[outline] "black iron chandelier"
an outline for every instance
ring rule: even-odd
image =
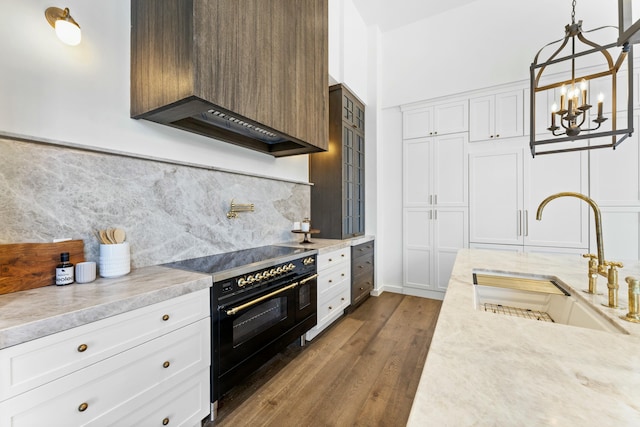
[[[536,55],[530,69],[530,147],[532,156],[562,152],[586,150],[601,148],[615,148],[633,133],[633,60],[632,47],[627,41],[620,46],[615,42],[603,46],[588,39],[585,34],[616,27],[602,27],[589,31],[582,31],[582,21],[575,22],[575,12],[576,0],[572,1],[571,24],[565,26],[565,37],[545,45]],[[590,104],[591,87],[607,88],[608,100],[601,92],[598,96],[596,109]],[[561,45],[543,62],[539,62],[539,57],[544,49],[557,43]],[[536,122],[536,112],[544,111],[550,102],[552,105],[545,118]],[[619,93],[626,85],[619,85],[619,78],[623,76],[623,71],[627,72],[626,94]],[[619,123],[619,105],[621,105],[620,111],[626,110],[626,125]],[[606,101],[611,108],[609,118],[603,112]],[[614,60],[610,50],[620,49],[619,56]],[[577,59],[588,65],[576,67]],[[540,126],[540,122],[546,122],[545,126]]]

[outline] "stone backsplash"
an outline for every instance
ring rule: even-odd
[[[98,261],[99,244],[95,230],[116,227],[124,229],[131,247],[131,259],[133,268],[259,246],[296,240],[291,231],[292,223],[308,216],[310,209],[310,185],[235,173],[40,143],[0,138],[0,243],[49,242],[56,238],[82,239],[85,244],[85,258],[90,261]],[[236,219],[226,217],[232,198],[238,203],[254,203],[255,211],[238,214]]]

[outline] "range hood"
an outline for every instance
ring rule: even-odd
[[[144,119],[230,143],[278,157],[325,151],[318,147],[265,126],[232,112],[195,97],[190,98],[135,117],[139,119]]]
[[[307,0],[293,4],[290,0],[261,0],[246,2],[235,0],[131,0],[131,118],[148,120],[237,145],[278,157],[326,151],[328,147],[328,0]]]

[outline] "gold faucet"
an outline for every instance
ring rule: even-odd
[[[595,226],[596,230],[597,255],[590,254],[582,255],[586,258],[590,258],[589,265],[589,293],[596,293],[596,273],[608,278],[608,307],[617,308],[618,292],[618,273],[616,268],[622,268],[624,264],[617,262],[609,262],[605,261],[602,233],[601,211],[594,200],[580,193],[574,192],[560,192],[550,196],[541,202],[538,208],[536,218],[539,222],[542,218],[542,212],[545,206],[552,200],[562,197],[576,197],[588,203],[591,207],[594,213]],[[594,260],[597,258],[597,266]]]

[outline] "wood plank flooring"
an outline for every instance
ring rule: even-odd
[[[272,359],[243,383],[230,391],[221,401],[216,423],[206,423],[205,427],[259,426],[404,426],[407,420],[441,306],[441,301],[383,292],[379,297],[371,297],[352,313],[347,315],[304,347],[294,344]]]

